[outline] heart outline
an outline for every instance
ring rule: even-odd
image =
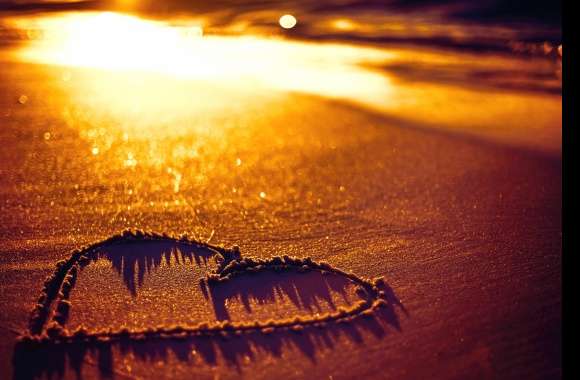
[[[55,272],[46,279],[41,295],[31,314],[28,331],[18,337],[20,344],[47,344],[94,343],[124,340],[142,341],[148,339],[183,339],[195,336],[227,336],[259,331],[266,334],[279,330],[300,331],[306,327],[313,326],[321,327],[330,322],[340,323],[349,322],[360,317],[371,317],[376,309],[387,305],[388,299],[380,287],[384,282],[382,278],[371,280],[363,278],[351,272],[347,273],[324,262],[317,262],[308,257],[304,259],[286,256],[276,256],[266,259],[248,257],[243,259],[238,247],[227,248],[188,238],[187,235],[177,236],[137,230],[126,230],[121,233],[74,251],[68,259],[57,262]],[[219,321],[213,324],[201,322],[194,326],[177,326],[129,330],[125,328],[114,330],[88,331],[82,327],[70,332],[66,327],[66,320],[71,307],[69,298],[70,292],[75,285],[79,270],[90,263],[92,254],[96,253],[98,249],[114,244],[128,244],[138,242],[167,242],[191,245],[197,247],[207,249],[215,253],[218,264],[217,269],[207,273],[205,279],[207,286],[226,281],[238,276],[267,270],[282,271],[290,270],[327,272],[342,276],[362,289],[368,296],[349,307],[339,307],[337,311],[317,316],[298,317],[276,320],[241,322]]]

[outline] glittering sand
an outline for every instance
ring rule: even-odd
[[[0,181],[2,222],[0,228],[0,378],[45,374],[74,378],[78,372],[88,379],[113,375],[119,378],[310,378],[546,378],[560,374],[561,161],[559,152],[560,118],[554,112],[561,99],[549,89],[476,89],[472,92],[511,101],[504,114],[494,111],[494,128],[484,129],[485,114],[473,115],[477,133],[469,133],[461,109],[432,104],[418,114],[426,121],[433,112],[433,124],[403,117],[412,107],[394,115],[322,97],[281,91],[224,90],[208,83],[181,84],[153,77],[147,82],[97,70],[5,63],[0,82]],[[230,247],[237,244],[243,256],[266,260],[274,256],[309,257],[363,278],[384,278],[389,307],[353,321],[282,331],[262,329],[247,334],[74,346],[15,355],[16,336],[25,332],[46,277],[52,274],[58,261],[69,258],[72,250],[109,237],[127,228],[182,234]],[[346,278],[317,272],[255,273],[204,291],[199,281],[216,265],[213,256],[171,244],[151,247],[108,248],[77,274],[67,322],[70,328],[137,330],[203,323],[250,323],[322,316],[353,307],[362,297]],[[478,98],[449,98],[474,107]],[[454,94],[471,94],[464,82]],[[452,128],[437,128],[432,125],[447,120]],[[508,109],[518,115],[511,129]],[[489,100],[490,112],[502,102]],[[395,85],[405,81],[392,72]],[[527,109],[533,117],[523,120]],[[445,82],[446,90],[457,84]]]

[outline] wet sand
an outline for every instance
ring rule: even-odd
[[[228,246],[238,244],[243,255],[265,258],[276,255],[309,256],[365,277],[382,277],[405,308],[394,307],[391,314],[350,325],[302,332],[168,344],[150,343],[135,347],[112,347],[110,351],[91,352],[73,362],[88,379],[114,374],[119,378],[216,378],[477,378],[550,378],[560,376],[561,314],[561,162],[560,153],[476,138],[402,121],[335,101],[298,94],[279,94],[257,99],[234,93],[227,107],[189,113],[151,125],[120,122],[113,110],[99,115],[84,105],[92,96],[71,98],[62,84],[63,70],[38,65],[2,66],[0,85],[1,124],[0,181],[2,222],[0,228],[0,330],[0,378],[10,378],[15,371],[12,360],[16,334],[26,329],[29,313],[56,261],[67,257],[71,250],[131,227],[178,234],[184,232]],[[108,291],[90,293],[91,271],[80,273],[78,292],[86,290],[79,312],[97,313],[109,291],[130,294],[123,281],[110,281]],[[180,306],[179,270],[176,285],[150,278],[151,293],[168,292],[160,317],[182,316],[168,312],[173,300]],[[209,85],[190,100],[193,111],[204,98],[218,92]],[[288,296],[275,299],[277,310],[296,307]],[[45,365],[44,372],[60,375],[59,364]],[[241,301],[231,300],[231,310],[242,310]],[[133,319],[147,328],[148,318]],[[23,105],[17,101],[22,93],[28,95]],[[75,371],[68,370],[64,376],[74,379]],[[337,304],[341,293],[332,293]],[[72,83],[79,74],[72,70]]]

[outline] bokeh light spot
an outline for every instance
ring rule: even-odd
[[[286,29],[290,29],[294,27],[297,23],[296,19],[293,15],[287,14],[284,15],[279,18],[279,23],[282,28]]]

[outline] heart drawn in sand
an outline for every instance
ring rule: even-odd
[[[58,262],[54,273],[45,281],[43,290],[32,313],[28,331],[19,338],[22,344],[31,343],[53,344],[104,342],[119,340],[133,340],[138,341],[150,339],[184,338],[194,336],[206,336],[236,334],[240,335],[246,332],[255,332],[270,333],[279,330],[299,331],[308,326],[323,326],[328,323],[345,323],[360,317],[371,316],[376,309],[387,305],[388,300],[381,287],[383,283],[382,279],[368,280],[351,273],[347,273],[328,264],[316,262],[309,258],[273,257],[268,259],[242,258],[238,247],[226,248],[190,239],[185,236],[178,237],[160,234],[137,231],[124,231],[123,233],[73,252],[68,259]],[[109,329],[90,331],[80,327],[73,331],[67,329],[66,324],[71,309],[70,294],[76,283],[80,270],[98,258],[100,248],[135,243],[145,244],[161,242],[187,245],[215,256],[217,263],[217,268],[206,273],[204,281],[208,289],[239,277],[267,271],[278,272],[311,272],[328,273],[343,277],[357,287],[357,292],[362,299],[347,307],[339,307],[336,311],[320,314],[276,320],[241,322],[219,321],[215,323],[202,322],[196,325],[168,326],[140,329],[121,328],[117,330]]]

